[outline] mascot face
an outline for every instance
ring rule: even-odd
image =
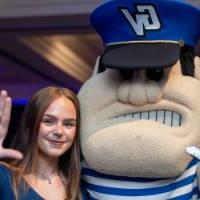
[[[186,147],[194,145],[200,147],[200,91],[200,60],[197,56],[194,61],[195,65],[193,76],[183,75],[180,60],[179,58],[173,66],[163,68],[139,69],[123,69],[123,66],[116,69],[111,69],[108,65],[104,72],[94,74],[84,85],[79,93],[79,97],[81,108],[81,118],[82,122],[81,131],[81,145],[84,158],[87,163],[91,168],[103,173],[116,175],[138,177],[159,178],[175,177],[183,172],[192,158],[185,151]],[[96,69],[101,64],[97,61]]]
[[[162,78],[158,81],[149,80],[146,70],[138,70],[133,72],[133,77],[129,80],[124,80],[119,71],[108,69],[104,72],[96,74],[87,81],[79,94],[82,112],[82,118],[81,137],[83,155],[90,166],[98,171],[118,175],[127,175],[135,177],[170,177],[178,175],[184,170],[191,159],[185,152],[186,147],[191,145],[200,146],[200,91],[200,82],[197,77],[200,77],[200,69],[195,69],[195,77],[187,76],[182,75],[179,62],[171,68],[164,69]],[[158,168],[155,172],[154,168]]]

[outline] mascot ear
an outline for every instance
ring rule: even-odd
[[[194,62],[195,65],[194,76],[196,79],[200,80],[200,57],[196,56]]]

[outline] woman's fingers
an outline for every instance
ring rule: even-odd
[[[11,108],[12,104],[11,99],[12,98],[8,97],[7,92],[4,90],[3,89],[0,93],[0,141],[4,140],[7,134],[7,132],[10,120]]]
[[[5,158],[20,159],[24,158],[23,157],[22,153],[18,151],[11,149],[2,149],[4,148],[0,149],[0,159]]]
[[[5,103],[1,119],[1,123],[2,127],[7,134],[7,132],[10,120],[11,108],[12,104],[11,99],[10,97],[6,97],[5,99]]]
[[[0,119],[1,117],[2,116],[5,104],[5,102],[7,95],[7,91],[3,90],[0,92]]]
[[[10,120],[11,108],[12,105],[11,98],[8,96],[7,91],[3,90],[0,93],[0,159],[3,158],[21,159],[23,158],[23,155],[19,152],[13,149],[7,149],[3,148],[3,142],[7,134],[9,124]]]

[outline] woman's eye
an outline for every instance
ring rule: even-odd
[[[63,124],[66,126],[64,127],[71,128],[73,127],[76,126],[76,124],[72,122],[67,122]]]
[[[53,123],[53,121],[48,119],[44,119],[41,121],[47,125],[52,125]]]

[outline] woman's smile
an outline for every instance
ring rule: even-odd
[[[52,145],[58,147],[62,147],[66,142],[65,141],[55,140],[47,139],[48,142]]]

